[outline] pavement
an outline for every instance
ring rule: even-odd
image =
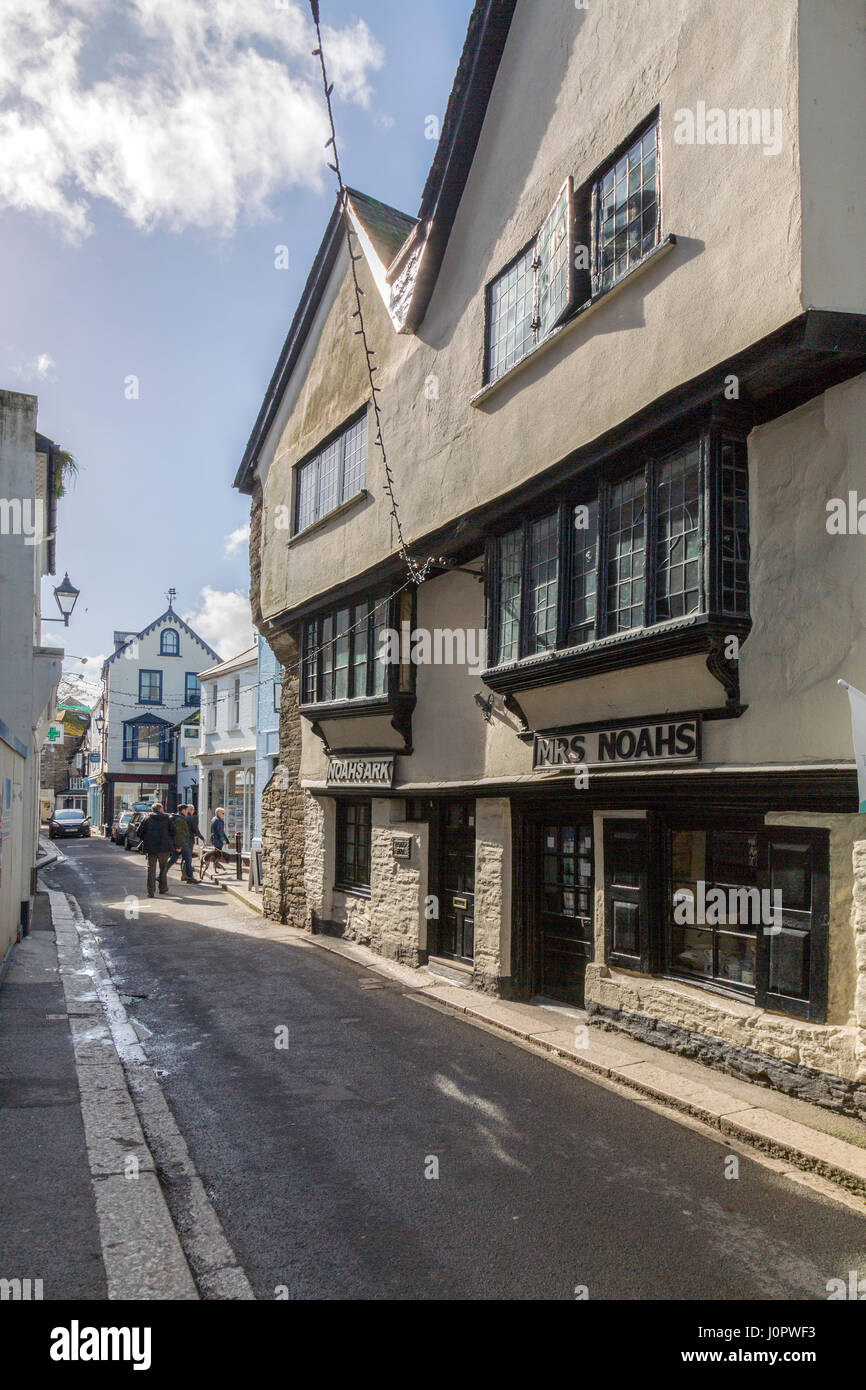
[[[0,999],[0,1085],[7,1103],[0,1114],[0,1278],[43,1278],[46,1298],[572,1298],[585,1286],[593,1298],[826,1298],[827,1280],[866,1270],[864,1126],[586,1025],[581,1012],[543,1001],[504,1004],[425,971],[406,970],[349,943],[276,926],[217,885],[182,886],[173,872],[169,897],[147,900],[142,859],[95,839],[64,846],[64,861],[43,870],[35,931],[17,947]]]

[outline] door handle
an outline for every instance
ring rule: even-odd
[[[465,910],[468,906],[468,900],[464,897],[453,897],[452,902],[454,907]]]

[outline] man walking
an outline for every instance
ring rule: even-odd
[[[229,838],[226,831],[224,821],[225,813],[225,809],[221,807],[217,807],[216,812],[211,824],[211,842],[213,847],[223,852],[225,847],[229,842]]]
[[[180,804],[177,812],[171,819],[171,828],[174,847],[168,863],[169,870],[180,858],[182,863],[181,882],[186,883],[194,883],[192,865],[192,833],[191,824],[187,814],[189,809],[185,804]]]
[[[147,892],[149,897],[155,897],[156,887],[157,867],[159,871],[159,890],[161,894],[168,894],[167,871],[169,858],[173,847],[170,817],[164,813],[162,803],[154,802],[150,813],[141,823],[138,832],[144,851],[147,856]]]

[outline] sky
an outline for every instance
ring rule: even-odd
[[[225,658],[249,645],[248,500],[231,485],[331,211],[336,189],[327,165],[325,112],[308,5],[300,0],[13,0],[0,2],[0,387],[38,395],[38,429],[75,457],[81,471],[58,506],[56,578],[43,583],[43,613],[56,615],[53,587],[66,571],[81,592],[69,628],[45,627],[45,644],[66,646],[65,671],[96,685],[115,630],[140,630],[166,610],[168,588],[176,589],[175,609]],[[341,160],[346,181],[410,214],[416,213],[434,149],[428,116],[443,117],[472,7],[471,0],[320,0],[325,50],[332,80]]]

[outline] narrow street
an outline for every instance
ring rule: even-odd
[[[263,921],[213,886],[183,887],[173,870],[170,897],[147,899],[144,860],[96,838],[62,845],[67,861],[42,874],[46,884],[72,894],[95,927],[116,986],[144,1035],[145,1049],[209,1196],[257,1298],[572,1299],[581,1285],[592,1299],[827,1299],[826,1280],[865,1265],[866,1227],[857,1214],[798,1187],[754,1160],[740,1156],[738,1180],[725,1180],[726,1146],[493,1035],[420,1003],[411,992]],[[138,920],[126,920],[130,896],[138,899]]]

